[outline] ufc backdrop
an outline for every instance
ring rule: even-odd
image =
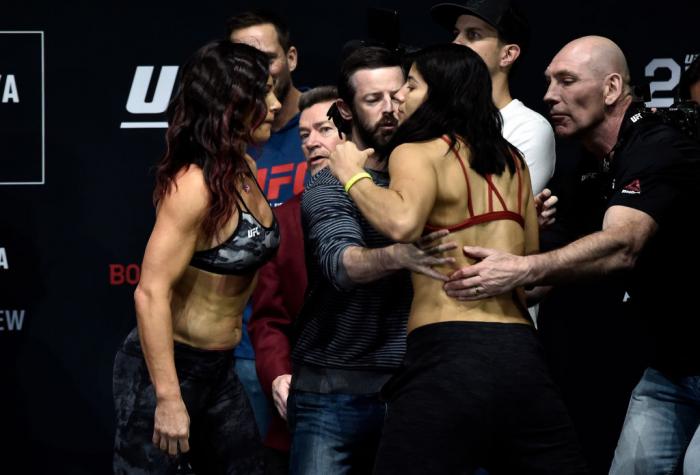
[[[366,37],[366,10],[369,5],[400,10],[402,42],[416,46],[450,39],[448,34],[429,21],[430,2],[408,3],[397,1],[369,2],[228,2],[201,0],[194,2],[161,1],[109,4],[98,2],[14,2],[4,5],[0,21],[0,432],[0,473],[105,474],[111,472],[111,450],[114,427],[111,388],[112,363],[117,347],[135,323],[133,295],[143,251],[154,220],[152,167],[164,150],[165,107],[173,91],[178,67],[200,46],[225,34],[224,22],[229,15],[252,6],[267,6],[287,16],[299,54],[299,66],[293,77],[297,86],[312,86],[335,82],[339,49],[345,41]],[[652,81],[653,106],[669,106],[682,70],[700,50],[697,31],[700,6],[684,0],[653,1],[581,1],[532,1],[525,5],[533,31],[532,45],[513,83],[514,95],[542,113],[545,84],[542,73],[554,53],[567,41],[585,34],[603,34],[618,42],[627,55],[635,83]],[[295,180],[280,176],[275,186],[295,186]],[[268,173],[263,186],[268,190],[275,174]]]

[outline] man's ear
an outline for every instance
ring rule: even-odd
[[[297,65],[298,58],[298,54],[297,50],[294,46],[290,46],[289,50],[287,51],[286,55],[289,71],[292,72],[296,69]]]
[[[603,98],[606,106],[610,106],[615,104],[619,100],[623,93],[624,89],[624,82],[622,76],[618,73],[611,73],[604,80]]]
[[[501,49],[501,56],[499,61],[499,65],[504,68],[511,67],[520,55],[521,52],[520,47],[516,44],[505,44]]]
[[[347,121],[352,121],[353,119],[353,115],[349,106],[343,99],[339,99],[335,102],[342,118]]]

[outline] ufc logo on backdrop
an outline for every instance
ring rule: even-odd
[[[139,121],[127,121],[121,123],[121,128],[139,129],[148,128],[167,128],[167,121],[162,121],[162,115],[167,110],[168,104],[173,93],[178,70],[178,66],[163,66],[155,73],[155,66],[137,66],[135,72],[126,104],[126,109],[130,114],[141,115],[151,115],[153,119],[161,119],[161,120]],[[154,92],[149,98],[149,90]]]
[[[257,181],[263,189],[268,200],[273,201],[279,198],[282,187],[292,186],[294,195],[304,190],[304,182],[307,169],[307,162],[301,162],[296,164],[292,163],[277,165],[267,168],[262,167],[258,168]]]

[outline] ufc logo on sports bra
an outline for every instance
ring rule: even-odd
[[[260,230],[258,226],[256,226],[253,228],[248,230],[247,235],[248,238],[252,238],[260,235]]]

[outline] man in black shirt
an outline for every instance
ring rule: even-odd
[[[561,283],[618,272],[625,273],[630,295],[643,318],[652,323],[656,342],[653,361],[633,393],[610,474],[644,474],[671,473],[682,465],[685,473],[700,473],[700,321],[695,315],[694,280],[686,277],[700,266],[700,250],[696,247],[699,233],[696,214],[700,206],[700,146],[654,118],[633,112],[626,59],[616,44],[603,37],[584,37],[569,43],[553,59],[545,73],[549,86],[545,96],[557,136],[577,138],[588,151],[599,158],[604,172],[609,174],[608,199],[601,230],[551,252],[521,257],[481,248],[465,247],[464,252],[481,262],[456,272],[446,287],[448,294],[466,300],[501,294],[518,286]]]

